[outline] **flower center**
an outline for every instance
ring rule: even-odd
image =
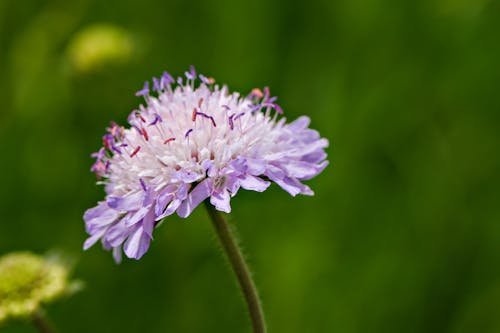
[[[218,190],[220,190],[224,188],[227,182],[227,180],[226,176],[218,176],[220,177],[216,177],[214,181],[214,188]]]

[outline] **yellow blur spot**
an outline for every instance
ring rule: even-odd
[[[131,38],[125,30],[116,26],[108,24],[97,24],[86,27],[75,35],[68,46],[68,56],[74,68],[77,72],[89,72],[101,69],[111,65],[118,65],[127,63],[131,57],[133,49],[133,43]]]

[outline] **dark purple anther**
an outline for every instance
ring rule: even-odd
[[[156,113],[154,115],[154,120],[148,125],[152,126],[150,125],[156,125],[158,122],[162,122],[162,119],[160,115]]]
[[[187,79],[191,80],[195,80],[196,78],[196,73],[195,69],[193,65],[192,64],[189,68],[189,72],[185,72],[185,77],[186,75]]]
[[[144,84],[143,89],[137,92],[136,93],[135,95],[139,97],[140,96],[144,96],[149,94],[149,83],[147,80]]]
[[[114,143],[112,143],[111,148],[113,151],[119,154],[120,154],[122,153],[120,149],[117,147],[116,146]]]
[[[243,112],[241,113],[236,116],[235,116],[233,120],[235,121],[239,118],[241,117],[246,113]]]
[[[222,105],[222,106],[226,111],[230,110],[230,107],[227,105]]]
[[[188,130],[185,134],[185,138],[188,138],[189,134],[194,130],[192,128]]]
[[[141,178],[139,178],[140,183],[142,188],[146,193],[147,191],[147,187],[143,179]]]
[[[211,120],[213,126],[216,127],[216,124],[214,119],[213,116],[210,116],[204,113],[200,112],[196,112],[196,115],[199,115],[203,117]]]
[[[235,115],[236,114],[232,114],[228,119],[230,128],[232,130],[234,129],[234,125],[233,118]]]

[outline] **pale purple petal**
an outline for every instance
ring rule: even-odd
[[[210,198],[210,202],[216,207],[216,209],[224,212],[229,213],[231,212],[230,201],[230,196],[228,191],[227,190],[223,190],[223,191],[213,193]]]
[[[142,205],[144,198],[145,194],[141,191],[127,196],[121,197],[110,196],[107,199],[108,206],[114,209],[122,211],[133,211],[139,209]]]
[[[166,190],[161,193],[157,198],[155,208],[155,213],[158,217],[162,214],[166,207],[169,202],[171,201],[174,196],[173,194]]]
[[[138,259],[146,252],[149,245],[149,237],[145,234],[142,226],[138,226],[127,240],[124,245],[124,251],[126,255],[130,258]]]
[[[280,165],[282,169],[286,172],[287,176],[294,178],[303,177],[305,178],[314,176],[318,173],[316,165],[309,163],[301,161],[294,160],[286,161]]]
[[[188,195],[186,200],[184,200],[177,210],[177,214],[181,217],[184,218],[190,215],[193,210],[204,200],[210,196],[211,186],[211,179],[206,179],[197,185]]]
[[[102,236],[106,231],[106,228],[104,228],[98,232],[94,233],[93,235],[86,239],[85,243],[84,241],[83,249],[86,250],[88,249],[96,243]]]
[[[306,116],[301,116],[294,121],[287,125],[288,128],[293,131],[298,131],[304,129],[308,127],[310,123],[310,118]]]
[[[270,182],[264,180],[258,177],[248,175],[241,179],[240,178],[240,183],[241,187],[247,190],[251,190],[259,192],[263,192],[264,191],[269,187],[270,183]]]
[[[125,225],[127,226],[131,226],[141,221],[151,209],[151,206],[146,206],[141,208],[137,211],[135,213],[129,214],[128,218],[125,221]]]

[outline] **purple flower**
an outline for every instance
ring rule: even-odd
[[[84,217],[87,232],[90,236],[84,243],[85,250],[100,240],[106,250],[113,250],[115,261],[120,262],[122,250],[127,257],[138,259],[148,250],[154,229],[161,220],[174,213],[185,219],[202,202],[207,199],[217,209],[227,213],[231,211],[230,201],[240,188],[262,192],[273,182],[294,196],[298,194],[313,195],[312,190],[302,182],[319,174],[327,165],[325,149],[329,142],[320,136],[318,132],[309,128],[310,118],[303,116],[287,124],[285,118],[280,117],[282,110],[275,102],[277,98],[269,96],[269,89],[254,89],[246,98],[237,93],[230,93],[227,87],[214,85],[214,80],[201,75],[197,76],[193,67],[184,74],[188,78],[184,86],[180,77],[177,83],[166,71],[160,80],[156,79],[153,84],[157,96],[150,95],[148,82],[138,94],[145,97],[146,104],[128,116],[129,128],[121,127],[113,123],[103,141],[105,146],[93,155],[97,160],[92,169],[105,185],[106,197],[97,206],[86,211]]]

